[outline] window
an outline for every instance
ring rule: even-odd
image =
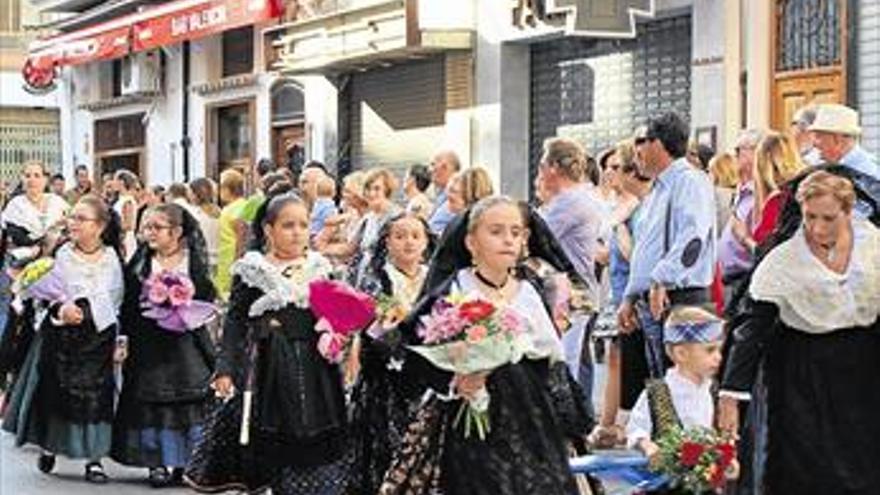
[[[227,31],[222,34],[222,77],[227,77],[242,74],[247,74],[253,72],[254,62],[254,31],[252,25]]]
[[[301,121],[304,116],[304,97],[302,89],[295,83],[290,81],[284,81],[274,86],[272,90],[272,119],[273,123],[281,123],[293,121]]]
[[[776,71],[785,71],[807,69],[837,65],[841,63],[842,51],[843,6],[841,0],[777,0]]]
[[[21,0],[0,0],[0,33],[5,32],[11,33],[20,31],[21,27]]]

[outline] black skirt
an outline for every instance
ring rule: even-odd
[[[491,397],[489,412],[491,430],[482,441],[476,434],[466,439],[461,428],[454,423],[461,401],[445,403],[434,401],[426,404],[412,424],[380,491],[383,495],[410,493],[428,494],[438,487],[442,493],[460,495],[570,495],[578,492],[569,467],[563,427],[548,391],[548,369],[546,361],[525,361],[515,365],[506,365],[494,371],[486,384]]]
[[[880,326],[876,323],[870,328],[843,329],[828,334],[816,335],[785,328],[776,333],[766,360],[766,374],[768,409],[768,446],[765,482],[768,495],[798,494],[802,495],[821,494],[874,495],[880,492],[880,395],[877,384],[880,376]]]

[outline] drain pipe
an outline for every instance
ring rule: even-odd
[[[190,180],[190,152],[191,140],[189,134],[189,110],[190,96],[189,92],[190,78],[190,62],[191,48],[189,39],[182,42],[182,137],[180,143],[183,153],[182,157],[183,175],[184,182],[188,183]]]

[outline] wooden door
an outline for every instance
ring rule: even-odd
[[[772,85],[772,101],[771,124],[774,129],[787,130],[797,109],[809,104],[846,103],[846,73],[847,55],[846,50],[847,0],[775,0],[772,40],[774,75]]]
[[[786,130],[791,123],[795,112],[800,108],[809,104],[836,103],[843,103],[845,90],[842,74],[837,71],[825,74],[815,75],[805,74],[779,78],[775,82],[775,89],[773,98],[772,128],[779,130]]]

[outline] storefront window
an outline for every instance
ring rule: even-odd
[[[243,74],[248,74],[252,72],[254,67],[254,36],[253,25],[227,31],[222,34],[222,76],[226,77]]]

